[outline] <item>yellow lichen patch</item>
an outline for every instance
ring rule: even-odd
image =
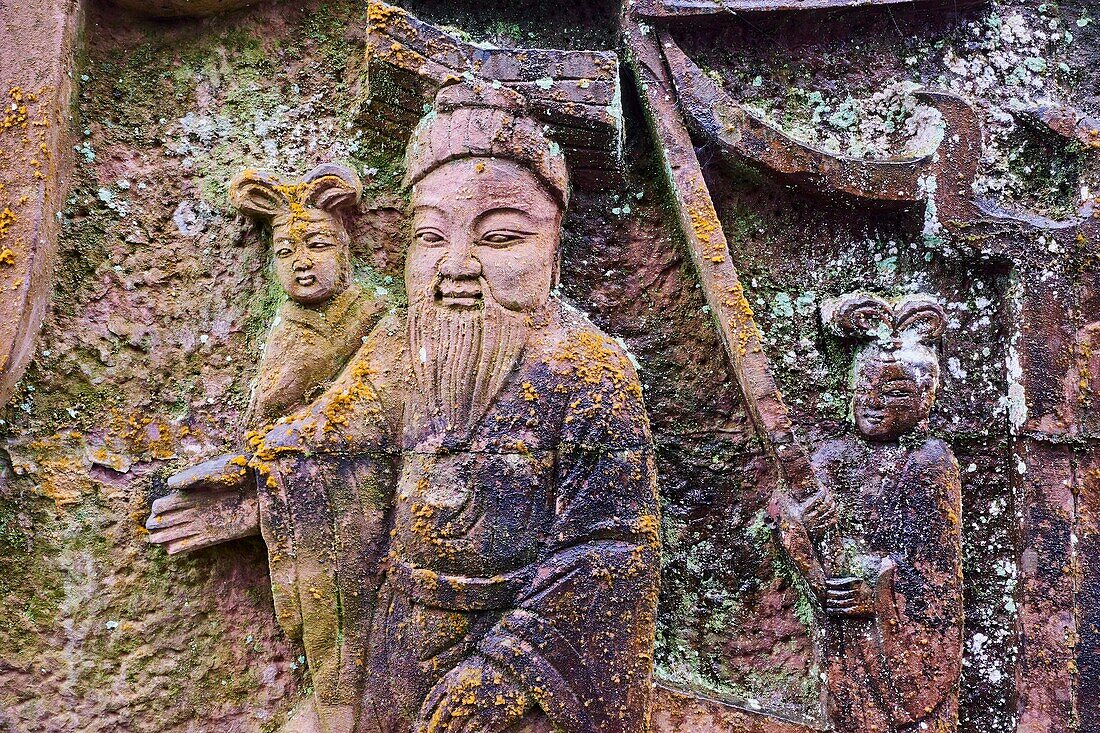
[[[1079,405],[1086,408],[1091,403],[1093,375],[1091,365],[1093,354],[1091,342],[1084,340],[1077,345],[1078,356],[1077,361],[1078,380],[1077,387],[1077,400]]]
[[[6,237],[11,226],[17,219],[17,217],[10,207],[5,207],[0,213],[0,242]]]
[[[640,383],[634,376],[629,364],[613,342],[603,335],[589,331],[583,331],[572,335],[555,356],[556,368],[571,377],[571,381],[581,387],[598,387],[604,391],[584,390],[584,395],[569,402],[569,411],[564,419],[568,425],[576,414],[590,415],[608,408],[611,414],[620,412],[625,405],[639,403],[642,395]]]
[[[370,2],[368,10],[368,21],[374,25],[385,25],[389,20],[403,18],[404,12],[398,8],[377,2]]]
[[[176,457],[175,449],[181,439],[191,434],[191,429],[184,425],[175,425],[158,416],[146,415],[139,412],[124,413],[113,409],[110,421],[109,433],[112,438],[121,442],[128,454],[161,460],[166,460]]]
[[[88,475],[88,451],[82,433],[70,430],[42,437],[18,448],[12,446],[9,451],[14,472],[34,482],[34,490],[55,502],[57,509],[80,503],[83,497],[96,491],[97,485]]]
[[[525,382],[522,384],[523,396],[524,400],[530,402],[538,400],[538,393],[530,382]]]
[[[350,423],[349,419],[353,413],[359,417],[376,417],[381,415],[380,402],[377,394],[370,382],[371,368],[366,360],[361,360],[352,367],[348,387],[331,395],[324,403],[322,413],[330,425],[348,427]]]
[[[28,124],[28,111],[26,101],[34,101],[34,95],[25,95],[20,86],[10,87],[8,95],[11,102],[5,108],[3,118],[0,122],[0,131],[16,128],[26,129]]]
[[[643,515],[633,521],[634,527],[634,531],[648,539],[656,540],[660,535],[660,523],[658,518],[654,515]]]
[[[43,464],[39,474],[42,480],[36,485],[43,495],[53,500],[59,510],[63,506],[79,503],[83,494],[89,492],[92,488],[91,482],[80,478],[84,473],[84,467],[83,462],[76,458],[67,456],[59,456]]]
[[[10,88],[0,110],[0,135],[6,141],[0,152],[0,156],[16,164],[20,159],[20,150],[26,154],[22,161],[26,165],[15,165],[8,168],[10,172],[18,174],[22,172],[19,179],[6,181],[0,185],[0,190],[14,197],[6,202],[0,201],[0,243],[12,236],[14,227],[19,217],[14,209],[27,204],[30,198],[26,191],[32,190],[36,181],[45,180],[51,171],[48,165],[53,158],[46,143],[46,129],[50,124],[47,110],[32,111],[32,107],[47,90],[43,89],[37,94],[25,91],[18,86]],[[15,265],[22,243],[18,239],[13,247],[0,247],[0,265],[10,267]],[[10,290],[16,290],[23,285],[21,280],[11,286]]]

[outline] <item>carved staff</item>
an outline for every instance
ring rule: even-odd
[[[673,99],[673,88],[656,32],[628,15],[624,16],[625,37],[646,113],[675,198],[678,217],[705,297],[730,360],[752,422],[778,470],[782,486],[769,512],[779,524],[781,540],[788,554],[815,591],[823,589],[825,573],[805,528],[792,518],[783,494],[800,503],[825,494],[811,468],[806,451],[799,443],[761,342],[761,335],[730,254],[728,245],[690,137]]]

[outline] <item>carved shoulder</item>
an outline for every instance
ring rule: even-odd
[[[611,440],[617,444],[640,444],[649,442],[649,425],[643,401],[641,384],[629,354],[620,343],[603,332],[582,315],[567,306],[561,308],[561,328],[547,330],[549,338],[541,345],[543,361],[549,366],[547,378],[555,383],[548,388],[566,396],[563,429],[567,440],[570,433],[576,433],[576,440],[594,440],[596,435],[604,436],[599,440]]]
[[[945,442],[937,438],[930,438],[909,454],[905,471],[901,481],[908,485],[904,488],[911,497],[922,497],[938,506],[949,515],[952,524],[958,524],[961,508],[961,478],[958,463],[950,446]]]
[[[950,445],[938,438],[929,438],[911,452],[908,457],[908,462],[912,468],[923,471],[947,474],[953,474],[958,481],[958,463]]]

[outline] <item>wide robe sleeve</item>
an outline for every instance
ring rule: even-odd
[[[302,640],[315,691],[316,708],[325,733],[352,733],[358,726],[366,665],[365,652],[386,537],[385,517],[394,480],[394,458],[390,450],[384,407],[372,385],[365,358],[356,357],[340,380],[310,407],[253,439],[250,465],[256,471],[262,533],[267,545],[276,617],[289,637]]]
[[[604,336],[586,333],[565,348],[561,368],[564,383],[573,387],[565,404],[558,458],[554,519],[531,583],[478,646],[480,654],[518,683],[558,729],[567,733],[643,733],[648,730],[655,621],[660,562],[659,517],[652,443],[638,379],[625,354]]]
[[[881,648],[866,661],[875,669],[870,676],[895,725],[905,726],[927,718],[956,692],[961,671],[963,625],[961,551],[961,485],[958,465],[949,447],[940,440],[929,440],[910,457],[898,485],[897,527],[901,527],[900,550],[888,556],[893,563],[892,581],[878,583],[876,603],[877,630]]]

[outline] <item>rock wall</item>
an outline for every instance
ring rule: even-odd
[[[88,5],[77,87],[73,183],[60,214],[59,255],[51,306],[32,362],[0,423],[0,731],[272,731],[310,684],[302,652],[275,630],[263,545],[253,539],[174,558],[145,544],[142,522],[171,472],[236,447],[261,347],[283,295],[272,275],[269,233],[233,213],[226,196],[229,178],[244,165],[297,174],[328,160],[352,165],[367,183],[362,203],[350,218],[357,281],[399,304],[406,225],[399,149],[381,144],[356,121],[366,90],[366,4],[349,0],[268,3],[205,19],[144,20],[103,2]],[[821,670],[814,647],[820,630],[809,600],[767,526],[765,511],[776,478],[753,431],[683,243],[639,105],[626,83],[626,170],[605,188],[578,187],[565,227],[561,291],[604,330],[622,339],[639,366],[658,451],[665,548],[656,658],[659,680],[791,718],[820,723]],[[943,385],[931,427],[954,448],[963,472],[966,620],[962,731],[1016,730],[1018,519],[1023,509],[1009,433],[1019,364],[1010,327],[1020,308],[1020,283],[1006,267],[975,261],[929,230],[919,211],[871,212],[849,202],[811,197],[745,167],[731,169],[704,147],[699,157],[783,392],[803,438],[814,446],[846,430],[850,350],[819,321],[818,308],[825,297],[863,288],[889,295],[928,292],[944,303],[950,320],[941,351]],[[890,155],[935,125],[913,101],[915,85],[946,87],[978,99],[990,135],[981,188],[1003,203],[1060,218],[1096,185],[1097,161],[1088,141],[1068,143],[1019,110],[1049,100],[1097,113],[1098,17],[1085,0],[1060,4],[996,3],[942,13],[924,7],[830,12],[811,23],[794,14],[684,33],[682,45],[713,78],[795,136],[854,157]],[[470,40],[507,46],[616,50],[619,7],[608,1],[576,7],[525,0],[501,7],[419,0],[403,7]]]

